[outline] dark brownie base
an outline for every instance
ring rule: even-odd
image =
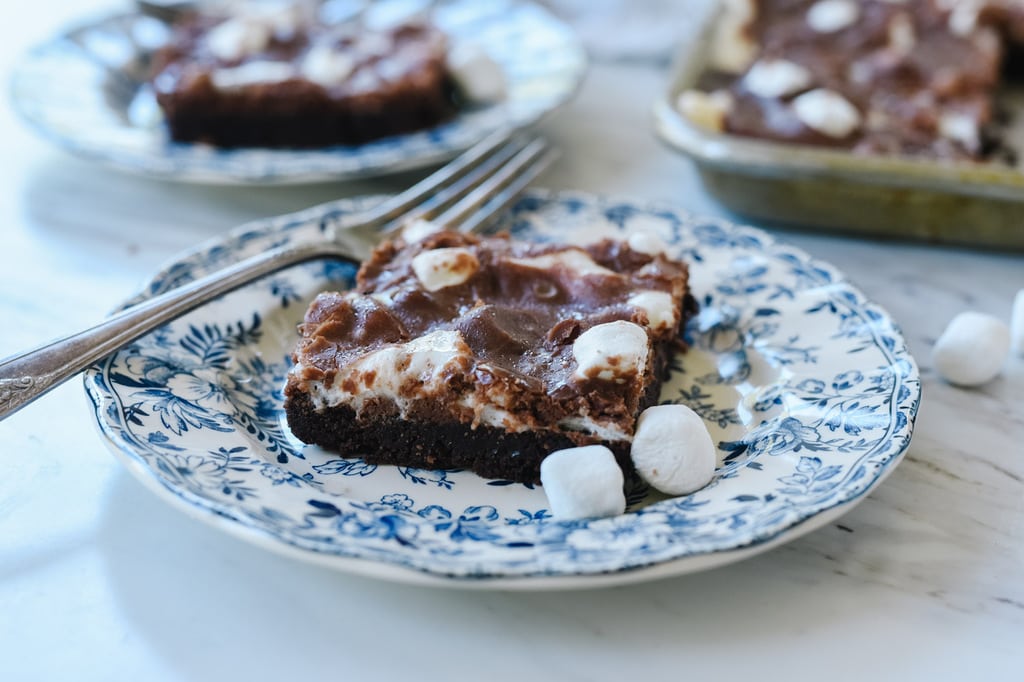
[[[330,450],[358,456],[368,463],[404,466],[426,469],[468,469],[485,478],[509,480],[525,483],[539,483],[540,462],[552,451],[577,446],[575,442],[565,435],[527,431],[509,434],[503,428],[455,423],[432,423],[409,421],[394,417],[365,421],[357,420],[354,411],[344,405],[317,412],[305,394],[292,399],[286,406],[288,421],[294,435],[304,441]],[[617,443],[604,443],[615,455],[620,466],[627,472],[632,470],[629,454],[629,442],[621,441]]]
[[[358,456],[368,463],[404,466],[426,469],[468,469],[485,478],[507,480],[525,483],[540,483],[540,462],[553,451],[582,445],[568,436],[550,432],[530,431],[511,433],[501,428],[452,422],[442,423],[403,420],[396,416],[359,420],[351,407],[340,406],[317,411],[307,394],[299,393],[289,397],[285,404],[287,420],[292,433],[302,441],[332,451]],[[658,403],[662,384],[670,372],[670,362],[676,348],[662,347],[655,357],[654,370],[658,379],[649,385],[641,401],[639,412]],[[628,481],[634,471],[630,455],[630,441],[587,443],[606,445],[612,452]]]
[[[452,118],[458,112],[452,85],[447,82],[434,93],[414,90],[390,96],[386,107],[365,104],[355,100],[334,101],[314,93],[303,93],[286,102],[287,107],[269,107],[264,103],[248,101],[244,96],[221,95],[211,92],[185,97],[178,95],[162,95],[158,97],[163,108],[170,137],[176,142],[205,143],[224,148],[251,147],[290,148],[314,148],[338,145],[358,145],[391,136],[431,128]]]

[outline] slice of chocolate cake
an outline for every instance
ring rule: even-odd
[[[548,453],[561,448],[600,443],[609,446],[624,469],[629,471],[629,449],[638,413],[656,402],[673,353],[681,349],[680,331],[696,305],[689,294],[687,266],[664,256],[642,253],[610,239],[587,247],[525,243],[503,236],[483,238],[442,231],[415,243],[385,242],[361,268],[354,292],[319,294],[306,313],[285,391],[287,419],[299,439],[370,462],[427,468],[468,468],[485,477],[538,482],[540,462]]]
[[[177,27],[173,41],[154,56],[153,87],[173,141],[201,142],[223,147],[313,147],[364,143],[378,138],[433,127],[456,113],[446,61],[446,38],[436,27],[418,20],[385,27],[372,27],[355,20],[332,25],[321,20],[308,3],[258,3],[229,16],[194,16]]]

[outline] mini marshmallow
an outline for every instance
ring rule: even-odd
[[[797,118],[809,128],[830,137],[838,139],[847,137],[861,126],[861,115],[857,108],[836,92],[825,89],[816,89],[798,96],[793,102],[793,108]]]
[[[587,276],[615,276],[615,272],[596,263],[590,255],[581,249],[568,249],[559,253],[547,254],[525,258],[509,258],[508,262],[523,267],[547,270],[556,268],[570,272],[575,277],[581,278]]]
[[[899,54],[907,55],[911,53],[917,42],[916,32],[913,20],[909,14],[905,13],[898,13],[891,18],[887,28],[888,45],[890,49]]]
[[[560,450],[550,454],[542,460],[540,469],[541,483],[546,494],[552,515],[556,518],[573,519],[621,515],[625,511],[624,476],[612,453],[606,446],[591,445]]]
[[[235,61],[245,56],[259,52],[266,48],[272,37],[272,27],[263,22],[256,21],[246,18],[236,18],[227,20],[213,28],[207,35],[205,39],[206,44],[211,53],[219,59],[227,61]]]
[[[475,274],[479,268],[479,260],[470,250],[460,247],[432,249],[419,254],[413,258],[411,265],[414,272],[426,290],[432,292],[448,287],[462,284]]]
[[[463,43],[452,48],[447,55],[447,64],[449,71],[463,94],[471,101],[484,103],[500,101],[507,96],[507,81],[502,67],[481,46],[470,43]]]
[[[728,73],[739,74],[745,71],[756,57],[759,47],[751,38],[747,28],[756,16],[756,7],[753,0],[722,0],[721,15],[715,26],[715,33],[712,40],[709,58],[710,65],[716,70]]]
[[[1014,301],[1011,316],[1010,330],[1012,347],[1015,353],[1019,356],[1024,357],[1024,288],[1016,294]]]
[[[666,253],[667,249],[667,245],[663,239],[655,233],[647,230],[639,230],[631,233],[627,239],[627,244],[631,250],[651,256],[655,256]]]
[[[624,381],[623,377],[633,374],[641,375],[646,368],[649,346],[648,334],[643,328],[633,323],[621,320],[597,325],[583,332],[573,343],[572,352],[577,363],[576,376],[581,379],[594,379]]]
[[[245,10],[251,20],[260,22],[270,27],[278,38],[291,38],[302,25],[307,24],[312,20],[314,11],[309,2],[295,2],[295,0],[277,0],[269,2],[244,2]]]
[[[660,291],[644,291],[630,297],[627,301],[627,305],[634,306],[646,314],[650,328],[656,330],[667,328],[673,328],[677,323],[674,304],[672,297],[669,293]]]
[[[939,116],[939,132],[942,137],[961,143],[967,150],[978,151],[981,145],[980,131],[976,121],[973,117],[967,114],[955,112],[945,112]]]
[[[326,88],[338,86],[345,82],[354,71],[356,67],[356,61],[350,56],[340,52],[327,45],[319,45],[310,49],[303,59],[301,66],[301,72],[305,78]]]
[[[364,5],[365,9],[358,15],[363,25],[376,31],[382,31],[392,29],[402,24],[407,23],[426,16],[432,4],[429,0],[393,0],[386,2],[372,2]]]
[[[961,0],[952,6],[952,10],[949,16],[948,23],[950,31],[959,36],[967,36],[974,32],[978,25],[978,20],[981,7],[979,3],[968,0]]]
[[[687,90],[680,94],[676,103],[677,110],[689,121],[698,127],[711,132],[722,132],[725,127],[726,118],[733,106],[733,101],[731,95],[724,91],[717,91],[709,94],[696,90]]]
[[[273,83],[287,81],[295,76],[295,70],[291,63],[266,60],[260,60],[244,63],[236,67],[223,68],[215,70],[211,75],[212,82],[215,87],[222,90],[229,90],[259,83]]]
[[[860,16],[860,8],[856,0],[820,0],[808,9],[806,17],[807,24],[814,30],[820,33],[833,33],[848,27],[855,23]]]
[[[1000,372],[1009,353],[1010,345],[1010,329],[1003,321],[991,315],[972,311],[962,313],[954,317],[933,347],[932,360],[937,372],[950,383],[962,386],[977,386],[994,379]]]
[[[402,237],[407,244],[411,244],[419,242],[432,234],[439,232],[441,228],[437,224],[422,218],[418,218],[405,225],[402,230]]]
[[[640,414],[630,453],[634,466],[642,479],[657,490],[670,495],[681,495],[693,492],[705,486],[712,480],[717,462],[715,446],[702,418],[686,405],[671,404],[651,407]]]
[[[769,99],[785,97],[796,93],[809,87],[812,83],[812,75],[810,71],[801,65],[785,59],[761,59],[754,64],[744,78],[743,82],[748,91],[759,97]]]

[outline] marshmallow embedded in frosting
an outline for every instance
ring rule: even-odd
[[[667,244],[660,236],[653,232],[648,230],[640,230],[631,233],[627,239],[628,246],[634,251],[652,256],[656,256],[667,252]]]
[[[806,17],[807,24],[814,30],[821,33],[833,33],[853,25],[860,18],[860,6],[856,0],[820,0],[808,9]]]
[[[839,139],[847,137],[861,126],[862,118],[859,110],[840,94],[826,89],[816,89],[801,95],[794,99],[792,105],[797,118],[809,128],[829,137]]]
[[[627,377],[642,375],[646,367],[649,349],[649,339],[646,331],[641,327],[633,323],[624,321],[615,321],[596,325],[585,331],[574,341],[572,349],[573,356],[577,363],[576,376],[580,379],[596,379],[621,382]]]
[[[257,53],[265,49],[271,41],[272,35],[271,27],[264,23],[241,18],[232,18],[214,27],[207,35],[205,39],[207,47],[214,56],[225,61],[235,61],[249,55]]]
[[[234,61],[259,53],[267,48],[275,36],[284,39],[290,39],[309,18],[309,10],[304,3],[291,0],[284,0],[275,2],[247,2],[240,13],[215,26],[205,37],[206,46],[214,56],[225,61]]]
[[[303,58],[300,69],[303,76],[308,80],[326,88],[335,87],[342,84],[349,78],[356,68],[356,61],[349,55],[341,52],[327,45],[317,45],[310,49]]]
[[[742,81],[746,87],[752,94],[768,99],[785,97],[796,93],[809,87],[812,83],[812,74],[808,69],[794,62],[783,59],[761,59],[754,63]]]
[[[671,329],[678,323],[676,316],[676,309],[672,297],[669,293],[660,291],[645,291],[632,295],[626,303],[637,308],[646,314],[650,328],[654,330]]]
[[[691,123],[705,130],[713,132],[722,132],[725,128],[725,123],[728,115],[734,106],[734,102],[731,95],[725,91],[718,91],[707,93],[697,90],[686,90],[680,94],[676,102],[676,108]]]
[[[715,26],[715,32],[710,43],[709,58],[710,65],[715,69],[727,73],[739,74],[749,67],[756,57],[759,47],[750,36],[746,26],[756,17],[757,9],[753,0],[722,0],[721,15]]]
[[[596,263],[590,255],[581,249],[567,249],[557,253],[521,258],[512,258],[508,261],[520,266],[545,270],[550,270],[556,268],[560,268],[570,271],[573,275],[580,277],[591,275],[614,276],[615,272]]]
[[[402,238],[409,244],[415,243],[423,240],[427,237],[441,231],[441,227],[435,223],[422,218],[418,218],[405,225],[402,230]]]
[[[462,284],[474,275],[479,268],[480,264],[476,256],[470,250],[460,247],[442,248],[426,251],[414,257],[411,264],[413,271],[425,289],[432,292],[448,287]]]
[[[968,114],[952,111],[942,113],[939,117],[939,133],[945,138],[959,142],[967,149],[973,152],[979,150],[981,145],[981,133],[976,119]]]
[[[273,83],[285,81],[296,76],[296,71],[290,63],[276,61],[260,60],[244,63],[236,67],[222,68],[217,69],[211,73],[211,81],[215,87],[222,90],[230,90],[260,83]]]

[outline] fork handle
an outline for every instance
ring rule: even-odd
[[[247,259],[114,314],[95,326],[0,361],[0,421],[81,371],[127,344],[187,312],[245,284],[289,266],[320,257],[345,257],[344,253],[328,243],[318,242],[277,248]]]

